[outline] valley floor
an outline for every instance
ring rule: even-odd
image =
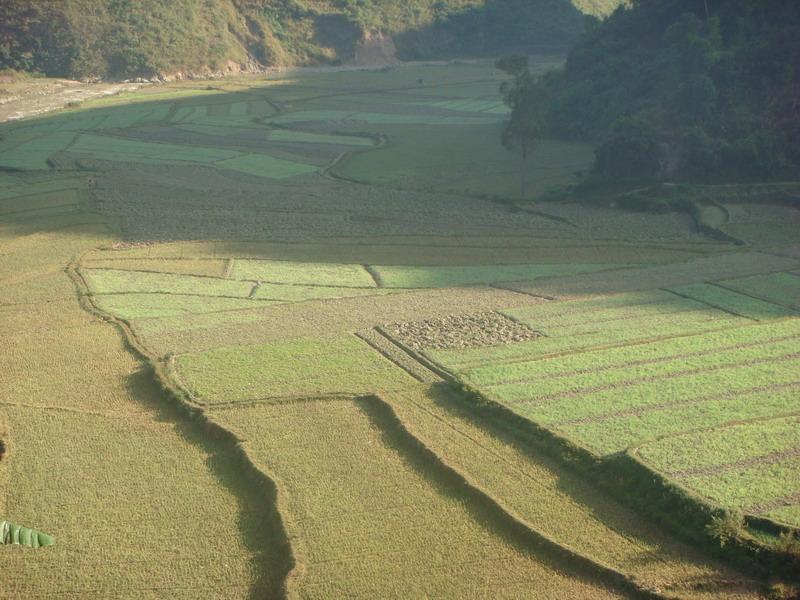
[[[334,597],[759,598],[767,591],[763,573],[727,561],[704,532],[714,510],[740,511],[766,548],[775,532],[800,528],[797,337],[800,333],[800,212],[787,206],[730,202],[716,226],[745,245],[709,238],[686,214],[645,215],[595,206],[537,201],[542,192],[571,183],[592,158],[587,146],[548,140],[530,163],[530,187],[519,189],[518,166],[496,142],[505,112],[496,95],[502,75],[485,64],[450,64],[363,71],[297,73],[276,79],[174,84],[125,94],[2,128],[0,155],[0,326],[6,349],[0,356],[0,517],[55,535],[56,546],[36,550],[0,544],[1,598],[330,598]],[[688,513],[656,518],[618,470],[620,463],[688,504]]]

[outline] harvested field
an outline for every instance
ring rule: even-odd
[[[245,597],[253,592],[270,596],[280,585],[285,564],[277,553],[279,536],[262,501],[238,471],[236,460],[191,426],[177,425],[182,418],[165,407],[161,391],[127,350],[118,332],[80,309],[74,285],[64,271],[71,258],[89,248],[111,244],[116,240],[103,229],[79,225],[90,220],[89,214],[63,224],[41,216],[27,220],[24,230],[4,228],[1,254],[16,259],[3,265],[0,333],[6,347],[0,358],[0,437],[10,450],[0,462],[0,512],[4,518],[56,535],[57,545],[34,551],[8,546],[0,550],[0,570],[3,574],[2,598],[59,597],[104,599],[114,597],[158,598]]]
[[[601,588],[535,554],[510,535],[477,505],[458,498],[458,493],[437,475],[435,466],[421,459],[379,414],[370,409],[370,400],[309,401],[285,405],[251,407],[225,411],[216,417],[239,434],[254,462],[275,475],[282,483],[287,528],[296,545],[299,566],[289,581],[290,588],[307,598],[354,597],[392,597],[399,588],[405,596],[518,597],[535,588],[540,598],[605,598],[620,597],[620,593]]]
[[[552,460],[526,446],[507,432],[476,417],[466,406],[444,389],[420,389],[381,395],[394,408],[406,427],[428,447],[475,485],[484,490],[530,526],[556,542],[627,574],[643,587],[650,589],[656,587],[675,598],[717,598],[721,592],[732,598],[754,597],[758,592],[743,579],[734,586],[727,583],[737,577],[723,567],[703,559],[691,549],[667,538],[635,513],[615,502],[577,476],[561,470]],[[450,426],[441,427],[442,420]]]
[[[389,325],[385,329],[408,347],[418,350],[427,349],[447,349],[496,345],[534,339],[541,335],[530,328],[496,312],[452,315],[438,319]]]

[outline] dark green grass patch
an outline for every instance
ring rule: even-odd
[[[718,283],[718,285],[772,302],[772,303],[791,308],[800,309],[800,275],[782,272],[736,279],[726,280]]]
[[[590,146],[577,143],[541,140],[525,166],[524,195],[521,159],[506,151],[500,144],[486,142],[499,139],[503,123],[497,123],[446,127],[408,125],[403,127],[382,126],[381,131],[389,136],[389,144],[373,152],[356,154],[336,168],[336,173],[349,178],[371,183],[430,191],[464,193],[505,197],[518,197],[533,198],[548,190],[576,182],[576,172],[588,169],[594,159]]]

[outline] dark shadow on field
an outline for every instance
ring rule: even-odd
[[[194,420],[190,417],[167,397],[168,393],[155,382],[153,371],[145,367],[128,377],[127,386],[132,397],[153,414],[153,418],[157,421],[171,424],[176,434],[189,443],[201,449],[207,456],[206,463],[209,470],[218,483],[234,495],[238,503],[239,525],[239,536],[253,556],[252,567],[257,576],[248,596],[254,600],[280,598],[284,596],[284,582],[290,568],[287,558],[290,553],[277,510],[274,498],[265,497],[254,483],[251,477],[242,467],[241,458],[230,448],[228,443],[209,434],[198,419]],[[186,490],[188,496],[193,490]]]
[[[544,467],[557,476],[557,489],[570,497],[608,527],[631,539],[643,539],[650,545],[656,543],[659,538],[672,538],[672,533],[662,532],[628,507],[622,505],[607,493],[593,485],[576,471],[572,471],[569,464],[544,452],[527,441],[508,424],[479,413],[471,406],[465,403],[447,383],[438,383],[432,385],[428,392],[431,401],[455,417],[483,430],[515,450],[526,456],[539,467]],[[703,562],[706,558],[699,552],[682,543],[679,547],[683,559]],[[659,564],[663,562],[662,552],[657,551],[647,555],[641,562],[642,567],[648,564]]]
[[[132,241],[189,240],[205,239],[294,241],[299,239],[376,235],[529,235],[535,232],[551,235],[567,228],[540,216],[519,214],[509,219],[509,207],[487,200],[485,190],[469,185],[444,190],[420,181],[415,185],[383,184],[380,177],[360,183],[330,174],[349,157],[384,150],[385,131],[410,131],[409,124],[420,122],[414,129],[437,141],[459,135],[469,141],[455,140],[461,158],[448,166],[449,178],[463,184],[463,171],[482,181],[507,175],[486,173],[484,157],[488,153],[502,171],[516,169],[516,161],[501,146],[499,132],[503,117],[440,107],[440,100],[464,98],[446,91],[449,86],[479,85],[483,94],[500,104],[498,72],[490,67],[466,64],[323,73],[306,78],[279,80],[248,79],[240,83],[176,84],[176,94],[190,90],[194,95],[172,97],[173,89],[149,88],[130,98],[92,103],[82,108],[0,125],[0,169],[31,169],[32,173],[56,172],[83,175],[91,181],[90,194],[100,213],[119,224],[124,236]],[[380,171],[397,178],[399,160],[409,160],[398,171],[413,174],[419,158],[403,149],[399,159],[390,154]],[[397,145],[407,149],[410,141],[397,139]],[[244,90],[231,89],[233,85],[252,86]],[[572,163],[561,169],[574,173]],[[295,120],[295,112],[306,114]]]
[[[604,587],[624,597],[642,597],[619,580],[615,581],[605,572],[584,560],[547,542],[515,522],[509,515],[487,500],[485,494],[474,488],[441,461],[406,430],[389,405],[379,398],[366,396],[355,399],[356,404],[380,432],[387,447],[397,453],[441,495],[462,505],[474,520],[489,531],[505,540],[519,552],[560,572],[594,586]]]

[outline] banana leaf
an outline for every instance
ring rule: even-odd
[[[0,544],[10,544],[27,546],[33,548],[38,548],[48,546],[55,544],[55,539],[51,536],[35,530],[17,525],[6,521],[0,521]]]

